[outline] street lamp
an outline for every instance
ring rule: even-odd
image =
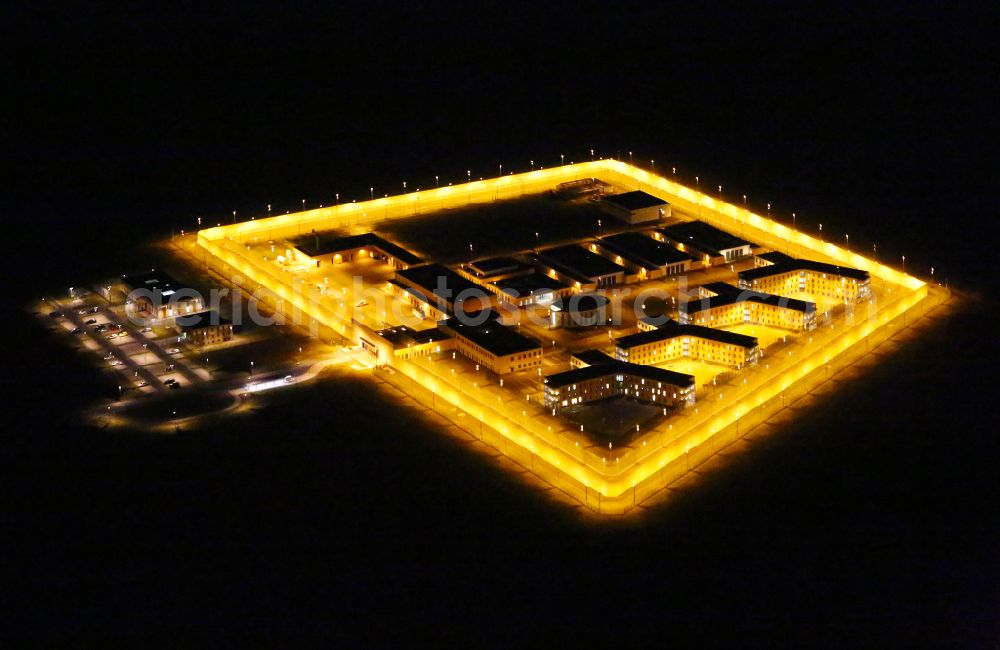
[[[562,165],[564,165],[564,154],[560,154],[561,164]]]
[[[700,221],[701,215],[700,179],[696,174],[696,191],[698,195],[698,217]]]
[[[374,190],[373,186],[371,187],[370,188],[370,196],[371,200],[374,200]]]
[[[232,211],[233,223],[237,222],[236,221],[236,217],[237,211],[235,210]]]
[[[435,178],[436,188],[439,187],[439,176],[435,174]]]
[[[594,160],[594,149],[590,149],[591,159],[592,157],[592,163]]]
[[[305,204],[306,200],[303,198],[301,201],[302,206],[302,210],[305,211]]]
[[[272,210],[272,205],[270,203],[267,205],[268,215],[270,218]]]

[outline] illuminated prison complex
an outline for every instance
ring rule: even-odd
[[[817,322],[816,304],[812,302],[745,289],[741,289],[725,283],[709,283],[698,288],[703,297],[680,303],[678,309],[678,319],[681,324],[691,324],[718,327],[743,323],[752,323],[798,331],[814,330]]]
[[[696,383],[693,376],[651,366],[620,361],[596,351],[589,351],[586,358],[590,365],[580,365],[570,370],[546,376],[544,380],[544,404],[555,413],[569,407],[621,396],[659,405],[668,408],[693,404],[695,400]]]
[[[855,302],[866,299],[871,295],[870,275],[867,271],[810,260],[793,258],[780,252],[771,252],[756,256],[756,268],[738,273],[739,287],[779,295],[787,295],[799,292],[841,300],[845,302]]]
[[[657,327],[619,338],[614,341],[616,360],[652,365],[663,363],[682,357],[713,362],[741,368],[755,364],[761,356],[761,349],[755,337],[698,325],[681,324],[673,320],[668,320]]]
[[[385,362],[398,364],[396,370],[485,425],[478,437],[550,484],[602,513],[625,513],[785,406],[787,396],[814,387],[833,367],[851,363],[887,337],[909,312],[925,310],[930,288],[920,280],[864,256],[650,172],[616,160],[598,160],[430,189],[199,230],[196,243],[207,255],[274,292],[277,298],[350,339],[372,339],[373,348],[390,350]],[[751,257],[757,247],[742,238],[746,237],[773,251],[779,248],[798,258],[811,256],[842,268],[860,269],[885,282],[888,299],[879,301],[877,315],[818,332],[815,345],[792,356],[780,355],[756,367],[739,386],[718,395],[710,408],[689,408],[676,420],[649,430],[631,444],[604,455],[573,441],[573,432],[546,427],[540,416],[495,407],[483,387],[455,382],[430,364],[405,362],[410,354],[451,349],[500,374],[522,367],[539,368],[542,355],[539,343],[489,318],[477,327],[455,322],[446,303],[437,327],[420,332],[392,326],[378,332],[332,309],[318,292],[309,293],[294,273],[279,273],[273,262],[250,253],[249,241],[304,238],[300,245],[307,247],[309,232],[372,230],[383,221],[550,192],[557,187],[564,196],[585,199],[636,189],[659,198],[693,224],[686,236],[669,224],[639,233],[688,254],[687,269],[724,265]],[[479,269],[466,268],[480,286],[492,285],[500,302],[501,284],[511,280],[509,296],[522,293],[513,278],[521,275],[531,297],[518,305],[549,304],[574,293],[631,281],[645,265],[647,277],[659,260],[642,260],[645,241],[611,235],[576,246],[620,268],[587,276],[577,268],[579,260],[541,259],[545,251],[530,250]],[[545,405],[555,411],[606,397],[625,396],[667,406],[691,404],[695,398],[695,377],[647,365],[615,360],[600,351],[572,354],[571,370],[545,377],[542,393]],[[703,298],[679,304],[678,323],[711,326],[752,322],[803,331],[815,326],[816,304],[778,295],[780,288],[705,288]],[[779,256],[762,254],[758,264],[782,262]],[[741,233],[727,235],[736,241],[719,241],[716,235],[727,230]],[[540,275],[557,281],[558,287],[535,282]],[[389,252],[368,243],[362,256],[377,248],[379,257]],[[396,255],[397,271],[412,265]],[[676,271],[664,263],[664,274]]]

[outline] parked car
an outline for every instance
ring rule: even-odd
[[[114,360],[110,361],[110,365],[113,366],[117,366],[122,365],[122,362],[121,361],[116,359],[117,360]]]
[[[89,319],[85,321],[85,325],[92,325],[96,323],[96,320],[94,319]]]
[[[169,388],[174,390],[179,389],[181,388],[181,384],[174,382],[176,383],[169,384]]]

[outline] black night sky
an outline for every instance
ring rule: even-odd
[[[78,644],[84,640],[181,645],[199,639],[291,645],[309,636],[336,646],[499,646],[553,644],[845,647],[995,647],[1000,639],[1000,544],[997,495],[995,255],[997,110],[996,8],[987,2],[747,3],[271,3],[11,3],[4,8],[3,215],[7,260],[0,527],[5,559],[0,628],[10,647]],[[589,158],[589,149],[638,159],[739,196],[825,232],[842,233],[923,275],[932,267],[962,293],[953,317],[869,374],[799,413],[792,424],[641,520],[615,525],[582,523],[494,465],[402,417],[378,427],[378,401],[340,399],[333,388],[295,408],[262,413],[257,424],[159,439],[82,427],[75,415],[92,400],[89,369],[21,307],[72,282],[115,273],[142,243],[206,221],[316,204],[430,183],[528,166]]]

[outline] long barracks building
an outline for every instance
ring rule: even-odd
[[[753,323],[799,331],[816,329],[816,303],[745,289],[740,289],[724,283],[710,283],[699,288],[705,297],[680,303],[677,317],[681,324],[692,324],[717,327],[742,323]]]
[[[817,296],[839,299],[845,302],[855,302],[867,299],[871,294],[870,274],[866,271],[804,259],[798,259],[775,252],[757,256],[756,268],[738,273],[739,287],[779,295],[787,295],[799,292],[804,292]]]
[[[541,272],[566,283],[579,290],[592,290],[609,287],[626,281],[626,268],[580,245],[572,244],[543,250],[534,255],[535,264]]]
[[[493,317],[480,324],[463,323],[459,318],[450,318],[439,323],[438,329],[454,338],[457,351],[475,363],[483,366],[496,374],[501,375],[541,367],[542,351],[540,344],[533,339],[522,335],[513,328],[502,325]]]
[[[491,295],[487,290],[448,268],[436,263],[432,263],[396,271],[394,279],[389,282],[392,293],[407,301],[414,310],[433,320],[443,320],[459,312],[476,312],[492,307]]]
[[[683,357],[723,364],[741,368],[756,364],[761,355],[758,340],[754,337],[698,325],[683,325],[670,319],[658,328],[639,332],[615,340],[615,358],[620,361],[645,364],[657,364]]]
[[[695,400],[696,384],[693,376],[651,366],[615,361],[605,356],[606,361],[595,357],[593,364],[544,377],[544,398],[546,406],[552,410],[554,414],[563,409],[581,404],[619,396],[629,397],[644,402],[670,407],[692,405]]]
[[[668,242],[702,262],[705,267],[734,262],[750,256],[754,245],[738,237],[702,221],[686,221],[655,230],[652,236],[659,241]]]
[[[689,271],[692,259],[690,255],[669,244],[656,240],[639,232],[626,232],[602,238],[590,245],[592,250],[625,267],[638,280],[654,279],[668,275],[676,275]]]

